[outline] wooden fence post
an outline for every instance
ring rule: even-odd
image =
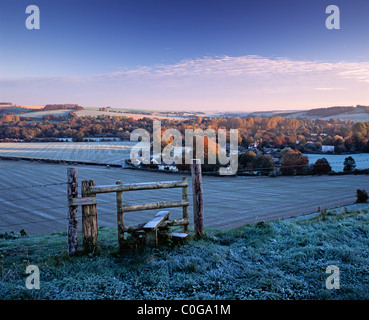
[[[124,220],[123,201],[123,192],[119,191],[117,192],[116,193],[117,215],[117,222],[118,238],[119,248],[120,252],[123,249],[124,245]],[[117,181],[116,184],[121,186],[122,182],[123,181]]]
[[[182,187],[182,200],[188,201],[188,185],[184,187]],[[189,219],[189,210],[188,206],[183,206],[182,209],[183,215],[183,219]],[[189,225],[187,224],[185,225],[183,225],[182,229],[184,233],[189,233]],[[188,179],[185,176],[182,180],[186,182],[187,182]]]
[[[68,255],[74,255],[78,250],[78,206],[70,205],[69,204],[68,221]],[[78,172],[76,168],[68,168],[67,171],[68,181],[67,194],[68,200],[72,198],[78,198]]]
[[[193,202],[194,224],[194,236],[200,236],[204,234],[203,211],[203,203],[202,184],[201,163],[201,159],[193,159],[191,166],[192,185],[193,193]]]
[[[85,252],[90,252],[94,251],[97,247],[98,239],[97,212],[96,203],[91,205],[82,205],[82,220],[83,242]],[[96,195],[89,192],[89,187],[94,186],[96,181],[88,180],[86,181],[82,181],[81,187],[81,191],[82,197],[96,197]]]

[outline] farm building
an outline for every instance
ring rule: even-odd
[[[335,147],[330,145],[322,145],[322,151],[323,153],[330,152],[334,152]]]

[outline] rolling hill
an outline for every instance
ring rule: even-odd
[[[259,116],[263,117],[280,116],[287,118],[305,119],[314,120],[320,119],[321,120],[331,120],[329,119],[339,120],[337,119],[356,121],[363,121],[361,122],[369,121],[369,106],[361,106],[359,105],[355,107],[353,106],[348,106],[323,108],[319,108],[307,110],[291,111],[281,111],[259,112],[249,113],[248,116]]]

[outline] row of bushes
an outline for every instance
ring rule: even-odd
[[[354,174],[369,174],[369,169],[356,169],[355,160],[350,156],[345,159],[343,166],[343,172],[334,172],[326,158],[317,159],[315,163],[310,165],[307,163],[301,164],[297,163],[286,163],[279,166],[270,165],[252,167],[254,166],[247,167],[239,163],[237,175],[258,175],[269,176],[292,175],[318,175],[327,174],[331,175]],[[217,173],[220,167],[219,163],[215,165],[208,164],[204,161],[202,168],[203,172],[209,172]],[[149,164],[141,164],[138,168],[157,170],[159,169],[158,164],[151,163]],[[190,165],[188,164],[174,165],[179,172],[186,172],[191,170]],[[126,164],[130,166],[134,166],[130,160],[125,160]],[[258,158],[265,158],[265,155]],[[167,171],[171,171],[168,168]]]

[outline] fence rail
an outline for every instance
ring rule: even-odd
[[[159,189],[172,188],[187,187],[188,185],[187,178],[184,178],[181,180],[162,182],[136,183],[137,184],[124,184],[108,185],[94,186],[89,188],[89,192],[92,194],[104,193],[117,192],[124,192],[131,191],[148,190]]]

